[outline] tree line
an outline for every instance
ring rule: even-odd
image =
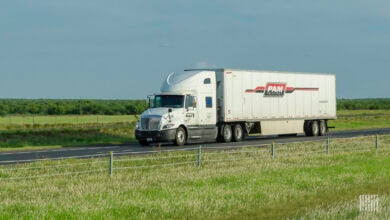
[[[340,110],[375,110],[379,109],[383,110],[386,109],[390,109],[390,98],[378,98],[376,99],[338,99],[337,102],[337,109]]]
[[[94,115],[130,115],[142,113],[146,108],[146,102],[143,100],[102,100],[70,99],[0,99],[0,116],[11,115],[22,115],[26,114],[45,115]],[[390,109],[390,98],[384,98],[382,99],[337,99],[337,109],[341,110],[379,109]]]
[[[75,99],[4,99],[0,99],[0,116],[11,115],[22,115],[26,114],[43,115],[119,115],[128,115],[139,114],[146,109],[146,102],[143,100],[97,100]]]

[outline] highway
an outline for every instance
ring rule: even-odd
[[[0,165],[18,163],[31,162],[35,160],[46,159],[54,159],[71,157],[80,158],[86,158],[107,156],[111,150],[115,153],[128,152],[139,152],[137,153],[147,152],[155,150],[155,147],[150,146],[148,147],[143,147],[135,142],[130,144],[122,146],[99,146],[77,147],[66,147],[58,149],[37,150],[6,152],[0,153]],[[328,137],[335,138],[341,138],[381,134],[390,134],[390,128],[385,128],[381,129],[370,129],[360,130],[338,131],[329,132],[326,136],[315,137],[297,136],[282,136],[278,137],[274,136],[250,137],[241,142],[221,143],[207,143],[186,145],[182,147],[178,147],[171,144],[163,144],[161,147],[162,150],[170,150],[192,148],[202,145],[202,149],[213,148],[220,148],[222,149],[231,147],[250,146],[259,146],[272,143],[273,140],[276,143],[300,142],[307,141],[324,140]]]

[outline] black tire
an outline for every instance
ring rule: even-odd
[[[319,132],[319,126],[318,121],[311,121],[310,126],[310,130],[311,136],[318,136]]]
[[[310,125],[311,121],[305,121],[304,124],[304,132],[306,136],[311,136],[310,129]]]
[[[236,124],[235,126],[234,124],[233,131],[233,137],[232,135],[233,141],[238,142],[242,141],[243,137],[244,137],[244,133],[241,125],[240,124]]]
[[[175,139],[174,144],[177,146],[183,146],[186,142],[186,133],[183,127],[179,127],[176,131]]]
[[[326,122],[325,120],[320,120],[319,123],[319,136],[323,136],[326,135],[327,131],[327,127]]]
[[[218,127],[217,142],[222,143],[223,141],[223,132],[224,124],[220,124]]]
[[[140,145],[145,146],[149,146],[149,143],[145,140],[140,140],[139,143]]]
[[[229,143],[232,139],[232,129],[230,125],[229,124],[225,124],[223,127],[222,132],[222,141],[226,143]]]

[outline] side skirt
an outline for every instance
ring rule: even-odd
[[[200,125],[198,126],[190,126],[187,128],[188,136],[188,143],[192,143],[209,142],[215,142],[217,137],[218,129],[216,125]]]

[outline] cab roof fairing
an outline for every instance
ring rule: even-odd
[[[161,88],[161,94],[174,94],[174,93],[178,94],[178,93],[182,94],[186,92],[192,92],[196,91],[199,86],[199,82],[202,78],[202,73],[211,72],[209,71],[205,71],[199,70],[201,71],[186,71],[179,73],[170,73],[165,79]]]

